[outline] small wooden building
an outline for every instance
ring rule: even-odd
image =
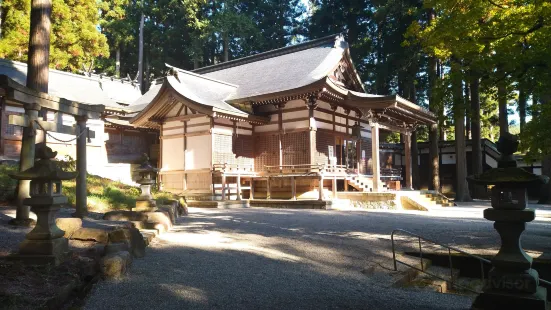
[[[334,196],[337,190],[347,190],[350,185],[361,191],[383,191],[388,176],[381,173],[382,166],[379,154],[379,135],[382,130],[402,132],[409,146],[411,130],[417,126],[434,123],[437,119],[432,113],[396,95],[382,96],[367,94],[351,60],[348,46],[341,35],[335,35],[199,69],[192,72],[171,67],[171,74],[158,80],[142,98],[131,106],[136,115],[130,120],[131,125],[159,130],[161,140],[159,165],[161,169],[160,177],[163,188],[180,194],[208,199],[275,198],[310,198],[325,199]],[[411,159],[409,148],[405,148],[405,186],[411,188]]]

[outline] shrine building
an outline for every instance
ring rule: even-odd
[[[171,73],[155,81],[147,93],[129,106],[126,116],[130,126],[158,131],[160,138],[160,179],[163,189],[185,196],[208,200],[273,199],[331,199],[339,191],[349,190],[352,185],[357,191],[379,192],[388,189],[399,189],[401,185],[411,189],[411,132],[418,126],[436,123],[436,116],[427,110],[397,95],[383,96],[367,94],[352,62],[348,45],[340,34],[190,71],[168,66]],[[385,132],[401,132],[405,138],[404,156],[399,159],[405,171],[391,167],[386,167],[381,163],[379,143]]]

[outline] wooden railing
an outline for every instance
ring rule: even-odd
[[[380,172],[381,174],[381,178],[384,178],[388,180],[401,180],[402,176],[402,169],[398,168],[381,168]]]
[[[298,165],[289,165],[267,166],[264,167],[264,172],[270,174],[274,173],[281,174],[294,174],[309,173],[313,172],[322,173],[344,174],[347,172],[347,168],[343,165],[314,164],[300,164]]]
[[[214,172],[235,173],[239,172],[254,173],[254,165],[250,165],[242,164],[244,165],[236,164],[231,164],[225,163],[223,164],[213,164],[213,170]]]

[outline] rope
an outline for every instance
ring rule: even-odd
[[[51,138],[59,142],[66,143],[71,142],[79,138],[80,137],[90,129],[86,128],[74,138],[69,140],[62,140],[57,138],[53,136],[45,129],[41,126],[39,122],[35,120],[34,122],[40,127],[40,129],[44,131],[44,133],[50,137]]]

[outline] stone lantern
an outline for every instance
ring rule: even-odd
[[[23,202],[31,207],[31,211],[35,213],[37,217],[36,225],[33,230],[26,235],[26,239],[21,243],[18,254],[13,255],[15,258],[31,264],[59,264],[63,259],[68,251],[68,240],[64,237],[64,232],[56,226],[55,219],[55,213],[59,210],[60,206],[67,203],[68,199],[61,194],[62,185],[60,181],[65,180],[74,179],[78,174],[78,172],[68,172],[62,171],[52,159],[58,154],[54,152],[46,145],[36,149],[36,156],[38,160],[32,168],[9,176],[18,180],[30,180],[30,198],[26,198]]]
[[[136,182],[140,185],[141,194],[136,203],[136,207],[132,210],[137,211],[145,211],[149,212],[157,210],[156,203],[151,194],[151,186],[155,184],[156,175],[159,169],[151,166],[149,162],[149,157],[144,153],[142,157],[142,163],[137,169],[133,170],[139,174],[139,178]]]
[[[498,163],[498,168],[491,169],[481,174],[467,177],[469,182],[479,185],[492,185],[491,194],[491,208],[484,209],[484,216],[487,220],[494,221],[494,226],[501,238],[501,248],[497,254],[492,260],[492,266],[485,284],[483,293],[478,296],[473,305],[473,309],[547,309],[547,290],[539,285],[539,276],[537,271],[531,268],[533,259],[521,248],[521,235],[526,227],[526,223],[535,220],[535,211],[527,208],[527,188],[547,183],[549,179],[543,176],[538,176],[516,167],[516,162],[513,157],[513,153],[517,151],[518,141],[510,133],[500,137],[497,143],[498,150],[502,153]]]

